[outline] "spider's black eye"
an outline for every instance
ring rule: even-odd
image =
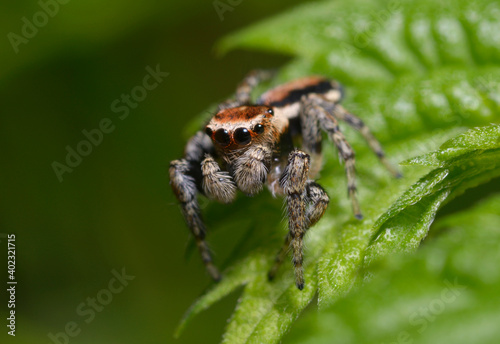
[[[214,138],[216,142],[224,146],[227,146],[230,142],[230,137],[228,131],[225,129],[218,129],[215,133]]]
[[[248,144],[251,140],[251,135],[249,131],[245,128],[239,128],[235,130],[234,135],[236,142],[242,145]]]
[[[258,124],[254,127],[253,131],[257,134],[262,134],[264,131],[264,126],[262,124]]]
[[[213,132],[210,128],[206,127],[205,132],[209,137],[212,137],[212,134]]]
[[[274,110],[271,108],[269,108],[266,112],[271,115],[274,115]]]

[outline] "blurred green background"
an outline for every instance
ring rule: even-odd
[[[189,234],[168,184],[167,172],[168,162],[181,156],[185,142],[183,131],[188,121],[210,105],[230,95],[245,73],[253,68],[280,67],[288,58],[241,51],[219,58],[214,55],[213,44],[225,34],[291,7],[302,1],[242,1],[219,17],[212,1],[112,1],[71,1],[60,5],[55,14],[15,51],[10,41],[13,33],[21,35],[25,16],[30,22],[42,8],[37,1],[3,2],[0,6],[0,28],[4,36],[0,44],[0,98],[1,110],[0,141],[2,149],[0,233],[16,233],[16,277],[18,282],[16,297],[16,338],[8,337],[3,319],[0,337],[19,343],[50,343],[48,333],[64,332],[67,322],[76,321],[80,332],[69,343],[210,343],[219,341],[226,321],[232,311],[237,295],[226,299],[194,320],[178,341],[172,337],[175,326],[190,305],[210,283],[198,257],[184,258]],[[64,173],[61,183],[50,165],[55,161],[65,163],[67,145],[75,148],[84,137],[81,131],[96,129],[103,118],[110,118],[116,126],[71,173]],[[110,107],[114,101],[141,84],[148,66],[157,67],[170,74],[122,121]],[[113,278],[111,271],[123,269],[135,278],[88,323],[76,310],[81,303],[95,297]],[[1,319],[7,318],[5,287],[6,269],[6,240],[0,236],[1,260],[5,272],[1,272]],[[232,238],[220,235],[211,243],[220,258],[232,249]]]

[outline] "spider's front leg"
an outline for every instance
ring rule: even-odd
[[[209,248],[205,240],[206,229],[201,217],[201,213],[197,197],[198,195],[198,187],[202,182],[200,175],[201,162],[208,159],[203,157],[213,151],[213,146],[210,139],[203,132],[199,131],[188,141],[185,151],[185,158],[178,160],[171,161],[169,170],[170,184],[175,195],[181,206],[182,212],[189,228],[194,236],[200,254],[208,272],[212,278],[216,281],[220,280],[221,276],[218,270],[213,263]],[[209,160],[205,164],[208,169]]]
[[[206,229],[203,223],[197,197],[197,188],[194,178],[189,175],[190,171],[190,162],[185,159],[171,161],[169,170],[171,185],[175,195],[181,204],[182,212],[186,220],[187,224],[195,238],[197,246],[207,270],[212,278],[216,281],[220,280],[221,276],[218,270],[213,263],[209,248],[205,240]]]
[[[219,105],[219,111],[229,108],[236,107],[247,104],[251,104],[251,93],[256,86],[263,81],[269,80],[276,74],[276,70],[253,70],[247,74],[243,80],[238,86],[236,92],[235,99],[229,99]]]
[[[312,181],[308,181],[309,170],[310,166],[310,156],[302,151],[295,150],[291,152],[288,159],[288,163],[281,178],[280,183],[287,198],[287,205],[289,226],[289,231],[284,245],[278,254],[275,264],[268,274],[269,280],[274,277],[286,254],[288,247],[291,246],[293,251],[293,262],[295,269],[296,285],[301,291],[304,287],[303,256],[303,238],[308,228],[316,223],[323,215],[328,204],[328,197],[324,191],[319,185]],[[306,210],[306,203],[312,204]]]
[[[318,184],[312,180],[308,180],[305,185],[305,192],[303,195],[303,199],[307,206],[305,213],[305,230],[307,230],[321,219],[325,212],[329,202],[329,198],[325,190]],[[269,280],[272,280],[275,276],[279,268],[282,264],[286,256],[291,243],[294,237],[291,231],[286,236],[284,244],[275,258],[275,262],[268,274]],[[296,283],[298,288],[301,289],[300,281],[297,279]]]
[[[304,196],[305,185],[308,177],[310,162],[310,158],[308,154],[300,151],[293,151],[290,154],[281,182],[283,190],[287,197],[287,201],[289,228],[289,234],[293,251],[293,262],[295,269],[296,285],[301,291],[304,287],[303,264],[303,237],[306,231],[305,207]]]

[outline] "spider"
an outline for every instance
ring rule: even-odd
[[[329,198],[325,190],[313,180],[321,167],[322,130],[333,141],[345,166],[349,194],[355,218],[362,219],[360,208],[356,197],[355,160],[354,152],[339,128],[338,121],[343,121],[360,132],[379,159],[395,177],[400,177],[399,172],[389,164],[379,143],[360,119],[339,104],[343,97],[343,88],[338,82],[319,76],[299,78],[276,87],[262,94],[255,103],[251,102],[251,92],[260,82],[272,78],[274,72],[266,70],[256,70],[249,73],[238,86],[235,97],[220,104],[216,113],[204,128],[196,133],[187,143],[184,158],[170,162],[169,174],[171,187],[180,204],[187,224],[195,238],[198,249],[208,272],[216,282],[222,277],[214,264],[205,239],[206,229],[202,219],[197,197],[199,193],[217,202],[228,203],[235,201],[238,189],[250,196],[260,193],[265,183],[273,196],[284,196],[287,202],[288,222],[289,231],[268,275],[269,280],[273,279],[291,246],[297,288],[302,290],[304,286],[303,259],[303,237],[307,230],[321,219],[327,209]],[[302,136],[301,150],[294,147],[294,138]]]

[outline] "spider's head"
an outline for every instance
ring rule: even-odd
[[[273,108],[266,106],[242,106],[240,107],[225,109],[217,113],[211,120],[206,127],[205,132],[212,140],[215,146],[219,151],[227,153],[231,152],[242,151],[255,144],[264,144],[262,145],[272,144],[276,138],[276,129],[273,121],[274,113]]]

